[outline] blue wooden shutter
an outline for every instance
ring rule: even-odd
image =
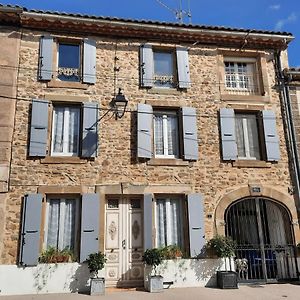
[[[224,108],[220,109],[220,122],[221,132],[222,148],[222,152],[223,160],[236,160],[238,155],[237,150],[236,136],[235,127],[235,119],[234,110],[232,109],[227,109]]]
[[[53,37],[49,36],[42,36],[40,40],[39,61],[39,79],[42,80],[46,80],[48,81],[52,79],[53,59]]]
[[[100,201],[99,194],[95,193],[82,194],[82,204],[81,227],[81,239],[80,258],[80,262],[84,262],[88,258],[89,254],[94,253],[99,251],[99,223],[100,217],[99,219],[100,209]]]
[[[182,113],[183,135],[183,143],[184,155],[183,155],[185,160],[197,160],[198,158],[198,148],[197,127],[197,119],[196,110],[195,108],[187,107],[183,107],[182,109]]]
[[[19,259],[18,264],[24,266],[32,266],[37,265],[38,261],[39,254],[40,232],[41,221],[42,199],[43,198],[42,194],[29,194],[24,197],[23,203],[22,224],[20,240],[20,248]]]
[[[152,132],[153,114],[153,110],[151,105],[143,104],[138,104],[137,109],[137,156],[141,158],[151,158],[152,156],[152,135],[151,137]]]
[[[144,211],[143,209],[144,215],[144,251],[148,249],[149,249],[153,248],[152,239],[153,221],[153,217],[152,202],[153,198],[152,194],[144,194]]]
[[[82,147],[81,156],[84,157],[96,157],[97,155],[98,141],[98,104],[89,102],[83,104],[83,115],[82,138]]]
[[[32,101],[31,124],[29,146],[29,156],[38,157],[45,157],[46,155],[47,146],[48,124],[48,101],[44,100],[36,100],[38,99]]]
[[[181,88],[188,88],[191,86],[190,73],[189,67],[188,52],[187,48],[181,47],[177,47],[176,50],[177,60],[178,80],[178,87]]]
[[[154,68],[153,57],[153,53],[152,46],[148,44],[145,44],[140,46],[140,82],[142,87],[152,87],[153,85],[153,76]]]
[[[86,83],[94,84],[96,81],[96,41],[94,40],[88,39],[84,39],[83,48],[83,82]]]
[[[264,110],[262,113],[263,119],[264,133],[266,152],[266,160],[269,161],[279,161],[280,157],[279,138],[277,134],[276,123],[276,117],[274,111],[268,110]]]
[[[203,196],[198,193],[194,194],[190,194],[187,196],[188,208],[189,231],[190,253],[191,257],[196,257],[201,254],[205,245],[205,236],[204,217],[204,213]]]

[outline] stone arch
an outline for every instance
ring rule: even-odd
[[[224,218],[226,209],[234,202],[240,199],[248,197],[265,197],[278,203],[285,207],[290,216],[293,227],[294,235],[297,244],[300,240],[300,234],[299,230],[297,210],[294,202],[294,198],[290,195],[285,193],[270,186],[262,185],[255,185],[255,188],[259,188],[254,190],[254,186],[248,186],[243,186],[235,189],[227,193],[221,197],[217,205],[215,212],[215,232],[221,235],[225,235],[225,223]]]

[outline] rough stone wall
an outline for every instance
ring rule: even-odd
[[[20,70],[18,80],[18,99],[16,107],[16,121],[12,155],[9,197],[6,204],[6,220],[4,244],[0,263],[16,263],[20,222],[21,200],[24,194],[37,191],[38,186],[56,185],[67,186],[110,184],[123,182],[135,184],[165,184],[168,193],[168,184],[187,184],[193,187],[195,192],[201,192],[205,198],[205,215],[214,214],[217,203],[224,194],[237,188],[252,183],[273,186],[287,194],[291,183],[289,172],[287,153],[281,115],[279,95],[274,87],[275,79],[273,63],[269,61],[266,69],[271,92],[269,103],[260,103],[262,109],[272,109],[276,111],[278,132],[280,139],[280,148],[281,158],[279,162],[263,168],[243,167],[234,167],[231,163],[221,162],[218,113],[219,109],[239,102],[220,101],[220,82],[218,64],[218,49],[213,46],[192,45],[188,43],[191,81],[193,86],[186,91],[173,91],[169,93],[161,93],[139,88],[139,46],[143,41],[116,40],[96,37],[97,41],[97,83],[85,89],[48,88],[46,83],[37,81],[39,38],[42,33],[25,31],[22,38],[20,52]],[[28,159],[27,155],[30,120],[30,100],[34,98],[45,98],[45,95],[73,95],[87,97],[92,101],[98,101],[101,108],[108,108],[114,92],[114,61],[115,53],[118,58],[117,64],[120,69],[117,80],[117,87],[121,87],[126,97],[129,101],[128,108],[131,112],[127,112],[123,118],[117,121],[109,114],[101,120],[99,127],[100,140],[98,156],[94,161],[84,161],[80,164],[52,164],[42,163],[40,159]],[[136,157],[136,112],[137,103],[155,102],[168,101],[178,106],[189,106],[197,108],[197,119],[199,143],[199,160],[186,166],[150,166],[144,161],[138,161]],[[211,237],[214,233],[213,218],[206,218],[206,238]],[[240,104],[259,104],[244,101]]]

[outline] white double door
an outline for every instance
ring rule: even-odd
[[[143,214],[142,199],[128,196],[121,197],[111,197],[106,200],[105,241],[105,252],[107,260],[105,270],[106,268],[106,286],[139,286],[143,285],[143,276],[144,270],[142,261],[143,249]]]

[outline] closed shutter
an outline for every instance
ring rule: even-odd
[[[222,150],[222,154],[223,160],[236,160],[237,158],[237,145],[236,141],[235,124],[235,119],[234,110],[232,109],[227,109],[224,108],[220,109],[220,124],[221,130]]]
[[[152,202],[153,198],[152,194],[144,194],[144,240],[144,251],[148,249],[154,248],[153,247],[152,240],[153,220]]]
[[[263,120],[264,134],[266,150],[266,160],[269,161],[279,161],[280,157],[279,137],[278,137],[277,133],[276,124],[276,117],[274,111],[269,110],[265,110],[262,112]]]
[[[94,84],[96,81],[96,41],[94,40],[88,39],[84,39],[83,48],[83,82],[86,83]]]
[[[190,73],[189,67],[188,52],[187,48],[181,47],[177,47],[176,50],[177,61],[178,77],[178,87],[181,88],[188,88],[191,86]]]
[[[140,46],[140,83],[142,87],[152,87],[153,85],[153,74],[154,70],[153,57],[153,53],[152,46],[148,44],[145,44]]]
[[[196,257],[203,253],[202,252],[206,242],[205,241],[204,215],[203,196],[198,193],[194,194],[190,194],[187,196],[188,208],[189,231],[190,253],[190,257]]]
[[[52,79],[53,59],[53,37],[49,36],[42,36],[40,40],[39,61],[39,79],[42,80],[46,80],[48,81]]]
[[[96,103],[84,103],[83,106],[83,116],[82,139],[82,149],[81,156],[84,157],[96,157],[97,155],[98,141],[98,104]]]
[[[187,107],[183,107],[182,109],[182,113],[183,135],[183,143],[184,155],[183,155],[185,160],[197,160],[198,158],[198,148],[197,127],[197,121],[196,110],[195,108]]]
[[[31,122],[30,134],[29,147],[29,156],[36,157],[45,157],[46,155],[47,146],[48,124],[48,101],[44,100],[36,100],[38,99],[32,101]]]
[[[24,266],[34,266],[38,264],[39,253],[40,233],[41,220],[42,200],[43,197],[42,194],[29,194],[24,197],[23,203],[22,224],[20,240],[20,247],[19,260],[18,264]]]
[[[80,262],[84,262],[88,258],[89,254],[99,252],[99,225],[100,203],[99,194],[95,193],[90,193],[88,194],[82,194],[82,204],[81,227],[81,239],[80,258]]]
[[[152,135],[151,137],[153,118],[153,110],[151,105],[143,104],[138,104],[137,109],[137,156],[140,158],[151,158],[152,156]]]

